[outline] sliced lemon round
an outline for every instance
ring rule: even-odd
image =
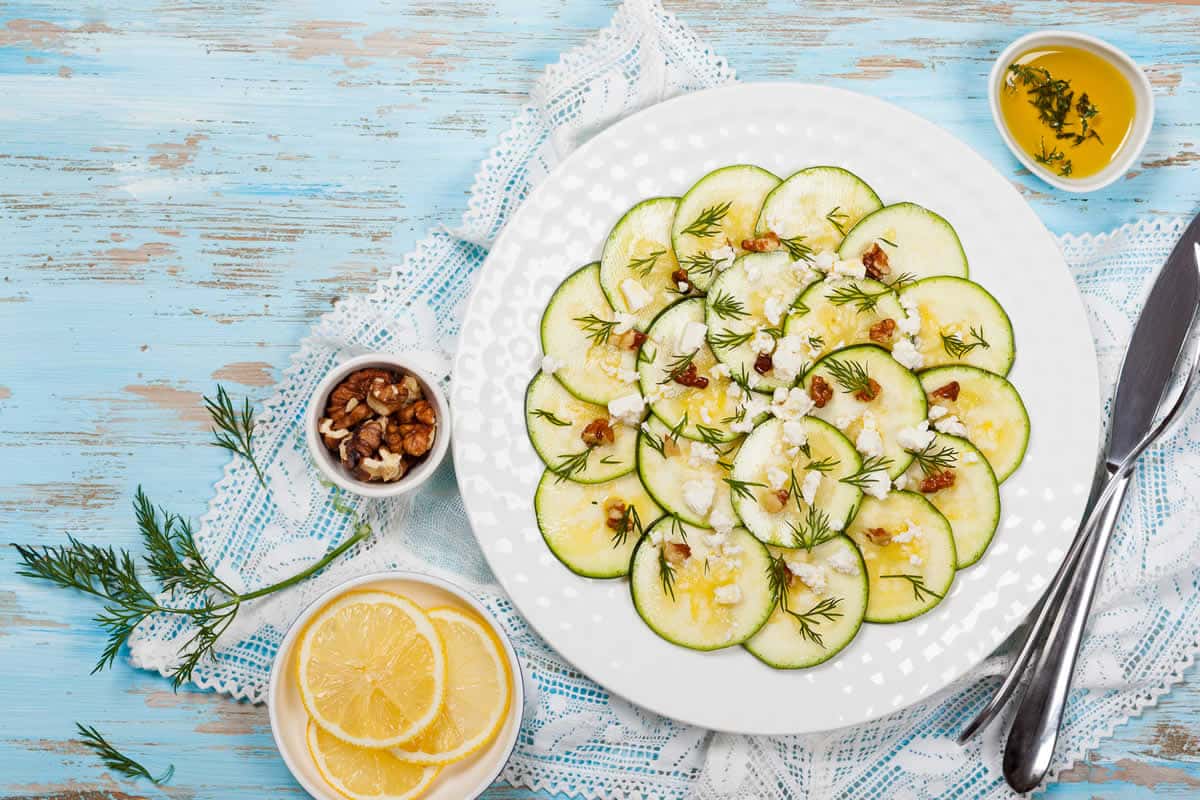
[[[412,800],[420,796],[438,775],[441,767],[407,763],[394,758],[385,750],[374,750],[350,745],[327,732],[310,719],[307,731],[307,741],[309,752],[323,779],[339,793],[352,800]]]
[[[325,731],[354,746],[386,749],[403,743],[425,730],[437,717],[445,700],[446,660],[444,647],[432,621],[421,608],[403,596],[383,591],[372,590],[347,593],[329,603],[312,619],[302,633],[297,657],[298,681],[302,701],[314,721]]]
[[[494,738],[506,716],[511,698],[511,674],[501,644],[488,626],[475,615],[453,608],[436,608],[427,612],[446,646],[448,666],[446,700],[441,712],[429,728],[400,747],[390,751],[396,758],[415,764],[447,764],[464,758],[486,745]]]

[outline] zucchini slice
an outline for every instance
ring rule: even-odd
[[[1008,380],[996,374],[971,366],[955,365],[923,370],[919,376],[924,390],[929,396],[929,413],[933,427],[943,432],[964,436],[981,451],[989,463],[998,482],[1002,483],[1018,468],[1024,457],[1030,433],[1030,420],[1020,395]],[[951,388],[957,390],[957,400],[945,395],[954,393]]]
[[[580,436],[587,425],[597,419],[611,419],[606,408],[580,400],[568,392],[562,384],[546,373],[540,371],[530,383],[526,391],[525,408],[527,429],[531,443],[544,464],[560,478],[587,484],[602,483],[632,472],[636,461],[637,429],[620,424],[613,424],[614,442],[589,448]]]
[[[706,341],[705,298],[696,297],[681,301],[662,312],[653,322],[642,346],[638,365],[641,393],[649,403],[653,414],[673,429],[680,424],[682,436],[715,444],[731,441],[740,435],[732,426],[739,421],[739,409],[757,405],[736,386],[727,367],[720,365]],[[703,388],[683,385],[672,378],[686,368],[693,368],[696,376],[708,382]],[[762,413],[756,408],[751,408],[752,418]]]
[[[561,365],[555,372],[555,378],[574,395],[585,401],[602,405],[634,390],[637,383],[636,350],[622,345],[619,336],[614,334],[614,313],[600,286],[598,261],[573,272],[554,292],[542,316],[540,333],[543,352]]]
[[[539,529],[549,549],[572,573],[591,578],[615,578],[628,574],[631,555],[643,533],[663,512],[646,491],[635,474],[630,474],[601,484],[583,484],[559,480],[552,471],[546,469],[535,493],[534,506]],[[610,511],[617,519],[615,526],[609,524]]]
[[[702,442],[674,436],[659,419],[652,417],[643,424],[638,443],[638,474],[647,491],[666,512],[693,526],[707,528],[712,527],[712,519],[735,520],[728,481],[729,471],[725,465],[736,455],[738,444],[724,445],[719,449]]]
[[[869,600],[865,616],[866,622],[891,623],[910,619],[931,610],[945,597],[954,579],[957,560],[954,540],[950,525],[931,503],[919,494],[907,491],[895,491],[882,500],[866,497],[848,533],[862,553],[869,580]]]
[[[917,351],[922,355],[925,368],[962,362],[1001,375],[1008,375],[1015,357],[1014,334],[1008,315],[992,295],[979,285],[963,278],[949,277],[935,277],[918,281],[901,291],[901,303],[921,320],[917,340]]]
[[[917,376],[893,359],[886,349],[873,345],[858,345],[834,351],[815,364],[805,378],[804,387],[811,397],[814,380],[819,377],[832,389],[832,396],[823,408],[815,408],[811,413],[840,429],[864,456],[864,470],[872,460],[878,465],[880,459],[886,459],[886,472],[889,478],[895,478],[904,472],[912,461],[912,455],[898,441],[901,430],[918,426],[926,418],[927,408],[925,393]],[[875,399],[860,400],[856,395],[862,374],[880,386]]]
[[[965,278],[969,275],[968,262],[960,241],[953,227],[941,216],[916,204],[905,202],[886,206],[865,217],[850,229],[838,250],[839,259],[858,260],[877,243],[887,256],[889,273],[883,279],[889,283],[906,274],[915,280],[937,275],[947,275]]]
[[[671,197],[659,197],[645,200],[632,207],[616,224],[606,240],[601,257],[600,278],[601,287],[611,306],[617,311],[636,315],[638,330],[644,330],[655,316],[679,297],[676,284],[670,276],[678,269],[671,243],[671,229],[679,199]]]
[[[721,270],[729,266],[734,256],[742,253],[741,243],[754,235],[756,218],[767,194],[780,183],[780,179],[769,171],[753,165],[743,164],[720,168],[700,178],[680,199],[672,230],[672,241],[676,259],[696,288],[704,291]]]
[[[836,250],[848,231],[852,229],[860,219],[881,207],[880,199],[871,187],[856,175],[842,168],[830,166],[817,166],[798,171],[782,182],[764,200],[756,227],[759,232],[772,231],[785,240],[800,237],[800,241],[813,251]]]
[[[869,597],[866,567],[859,552],[850,539],[843,535],[820,544],[810,550],[768,549],[787,569],[787,610],[777,605],[767,622],[743,647],[768,665],[780,669],[796,669],[814,666],[827,660],[846,647],[856,636],[864,619]],[[812,587],[792,571],[792,566],[816,585]]]
[[[772,252],[746,254],[718,276],[708,288],[705,320],[708,327],[708,342],[716,357],[736,374],[752,374],[761,351],[769,353],[773,350],[775,337],[768,333],[755,337],[760,331],[781,330],[788,314],[803,288],[818,277],[801,262],[794,262],[785,250]],[[786,380],[775,377],[773,369],[764,372],[756,388],[765,391],[792,384],[794,376]]]
[[[815,417],[806,416],[796,420],[801,436],[794,436],[794,441],[804,440],[803,449],[785,436],[785,420],[775,418],[765,421],[746,437],[732,464],[729,486],[733,493],[732,506],[748,530],[765,543],[787,547],[801,546],[796,537],[810,535],[808,495],[813,497],[813,504],[834,530],[843,530],[854,514],[862,495],[861,489],[840,480],[858,472],[863,464],[853,444],[833,426]],[[775,492],[787,491],[786,501]],[[795,433],[790,425],[786,432]]]
[[[843,347],[859,344],[876,343],[889,349],[902,334],[898,326],[905,313],[895,292],[880,282],[866,278],[847,281],[824,281],[811,285],[800,296],[793,312],[788,318],[785,328],[786,335],[800,337],[808,346],[814,360]],[[884,341],[877,342],[871,338],[871,329],[885,319],[891,319],[897,326]]]
[[[693,527],[668,516],[659,520],[639,542],[633,555],[630,573],[632,599],[638,613],[653,631],[670,642],[696,650],[714,650],[742,643],[762,627],[775,605],[767,570],[771,560],[765,546],[743,529],[736,528],[726,534],[715,534]]]
[[[955,543],[957,568],[962,569],[976,563],[983,555],[993,538],[1000,519],[1000,500],[997,481],[989,464],[981,452],[964,438],[936,433],[928,446],[917,453],[913,464],[903,478],[908,488],[917,490],[927,477],[949,469],[955,478],[953,484],[924,495],[950,523]]]

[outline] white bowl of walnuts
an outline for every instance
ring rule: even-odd
[[[308,447],[315,464],[327,478],[345,490],[368,497],[391,497],[410,491],[426,481],[446,455],[449,436],[449,410],[445,397],[432,378],[402,358],[379,352],[349,359],[330,372],[318,387],[310,404],[306,423]]]

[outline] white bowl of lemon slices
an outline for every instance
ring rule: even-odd
[[[520,725],[524,696],[519,663],[510,641],[486,609],[463,589],[435,577],[408,572],[385,572],[363,576],[339,585],[320,597],[300,615],[284,638],[273,666],[268,693],[269,716],[276,745],[297,782],[317,800],[461,800],[478,797],[497,777],[514,748]]]

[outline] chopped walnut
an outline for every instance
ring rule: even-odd
[[[932,396],[947,399],[953,401],[957,401],[960,391],[960,384],[956,381],[952,381],[930,392]]]
[[[631,329],[617,337],[616,342],[618,346],[630,350],[636,350],[647,340],[647,335],[644,333],[635,329]]]
[[[695,287],[690,280],[689,275],[686,269],[680,268],[671,273],[671,280],[679,287],[681,291],[690,291]]]
[[[668,542],[663,545],[665,558],[670,563],[674,565],[680,565],[691,556],[691,548],[686,542]]]
[[[606,443],[611,444],[615,441],[615,433],[608,418],[596,418],[587,424],[579,436],[589,448],[596,447]]]
[[[616,531],[620,531],[625,527],[626,523],[625,517],[628,511],[628,507],[626,503],[618,498],[610,498],[604,505],[606,524],[609,528]]]
[[[346,447],[341,450],[342,460],[343,465],[352,470],[358,467],[363,459],[372,457],[376,454],[383,442],[383,429],[376,421],[372,420],[360,426],[348,440]]]
[[[709,381],[707,377],[699,375],[695,363],[689,363],[685,369],[679,374],[675,376],[674,381],[682,385],[692,388],[702,389],[707,388]]]
[[[331,450],[337,450],[340,444],[340,440],[351,435],[348,429],[340,429],[334,428],[332,419],[328,417],[323,417],[320,422],[318,430],[326,447]]]
[[[891,536],[886,530],[880,527],[866,529],[865,534],[869,541],[876,545],[883,546],[891,543]]]
[[[890,273],[887,254],[876,241],[870,249],[863,254],[862,261],[868,277],[875,280],[879,280],[884,276]]]
[[[784,489],[767,491],[760,496],[759,501],[762,508],[769,513],[777,513],[783,510],[791,496],[789,490]]]
[[[886,344],[891,341],[897,326],[895,320],[890,318],[885,318],[871,326],[869,330],[869,336],[872,341],[881,344]]]
[[[765,375],[773,369],[773,358],[771,354],[763,352],[758,354],[754,363],[754,370],[761,375]]]
[[[868,383],[867,388],[862,389],[854,394],[855,399],[864,402],[870,402],[877,398],[882,393],[882,387],[874,378],[868,378]]]
[[[833,389],[824,378],[819,376],[814,376],[809,391],[809,395],[816,408],[823,408],[833,397]]]
[[[663,437],[663,453],[665,457],[672,457],[680,455],[682,451],[675,437],[667,435]]]
[[[953,470],[949,469],[929,475],[922,480],[919,487],[921,492],[927,494],[936,492],[954,485],[956,476]]]
[[[755,238],[745,239],[741,241],[741,248],[746,251],[751,252],[769,252],[779,249],[781,245],[780,237],[773,231],[768,232]]]
[[[388,482],[397,480],[403,476],[407,470],[407,466],[403,459],[402,454],[398,452],[392,452],[385,447],[381,447],[377,458],[364,458],[361,462],[359,469],[367,475],[369,480]]]

